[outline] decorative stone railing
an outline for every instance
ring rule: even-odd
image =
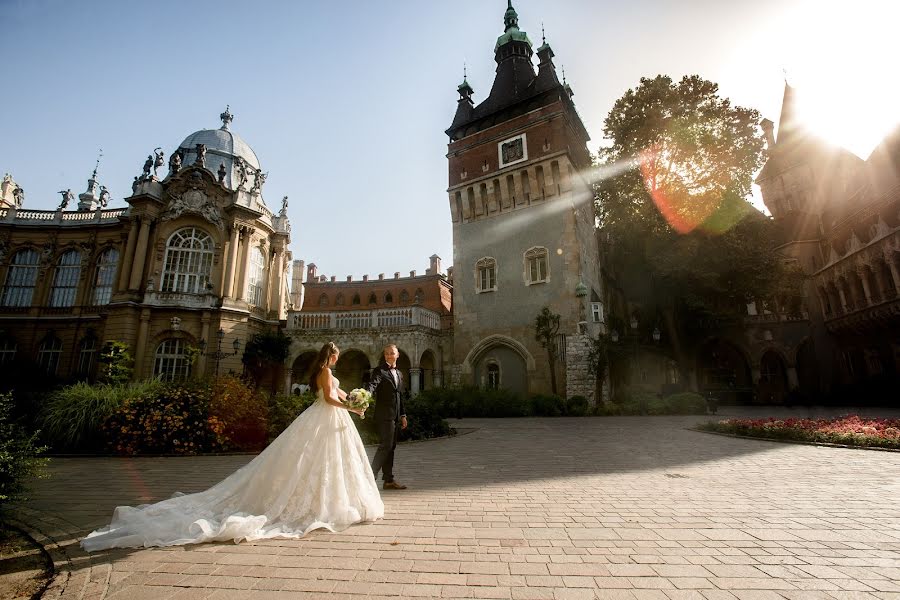
[[[303,330],[343,329],[378,329],[419,326],[440,331],[440,316],[437,312],[417,306],[398,308],[369,310],[317,312],[291,312],[288,321],[288,328]]]
[[[96,223],[110,223],[117,222],[119,217],[126,212],[128,208],[99,209],[92,211],[68,211],[56,210],[52,211],[8,208],[0,212],[0,220],[20,224],[30,224],[41,225],[54,223],[66,226],[76,226],[87,222]]]
[[[218,296],[211,294],[194,294],[174,292],[151,291],[147,291],[144,296],[144,303],[157,306],[169,306],[201,308],[214,307],[217,305]]]

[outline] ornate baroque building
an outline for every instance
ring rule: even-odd
[[[74,194],[67,190],[57,211],[42,211],[25,209],[22,189],[8,174],[2,181],[0,205],[0,364],[7,369],[36,362],[43,373],[59,378],[90,377],[95,373],[98,352],[103,342],[114,339],[127,343],[135,360],[134,378],[171,378],[214,371],[241,371],[241,346],[256,332],[274,330],[286,315],[289,300],[290,230],[284,198],[278,215],[269,210],[262,197],[265,175],[253,150],[229,128],[233,116],[226,110],[221,128],[197,131],[185,138],[168,160],[168,174],[163,178],[157,172],[167,162],[159,148],[145,162],[142,175],[135,178],[127,208],[107,209],[109,194],[98,182],[96,168],[74,208]],[[187,347],[205,347],[204,354],[193,364],[186,358]]]

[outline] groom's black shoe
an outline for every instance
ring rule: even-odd
[[[395,481],[389,481],[383,483],[383,489],[387,490],[390,489],[400,490],[408,488],[407,486]]]

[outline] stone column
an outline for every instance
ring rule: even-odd
[[[223,297],[234,298],[232,287],[234,282],[235,267],[238,255],[239,229],[238,225],[233,225],[232,228],[229,246],[228,255],[222,292]]]
[[[799,388],[799,381],[797,373],[796,367],[792,366],[788,366],[786,372],[787,376],[788,390],[790,391]]]
[[[127,238],[126,248],[124,254],[120,259],[119,274],[117,285],[117,291],[127,291],[127,287],[129,282],[131,272],[130,268],[133,264],[135,247],[137,242],[139,221],[136,218],[132,220],[130,231]]]
[[[861,283],[863,291],[865,298],[865,302],[868,307],[873,304],[872,296],[867,276],[866,275],[864,267],[859,267],[856,271],[858,277]]]
[[[139,381],[143,378],[143,374],[146,372],[144,362],[149,326],[150,314],[150,309],[143,309],[140,316],[138,334],[135,349],[135,360],[133,373],[132,377],[134,381]]]
[[[283,275],[284,249],[280,247],[274,247],[274,265],[272,276],[271,299],[270,310],[274,310],[279,320],[281,316],[283,302],[282,295],[283,287],[282,283]]]
[[[890,270],[893,282],[894,290],[894,295],[897,295],[897,292],[900,291],[900,274],[897,267],[894,263],[894,261],[886,258],[886,262]]]
[[[421,369],[417,368],[410,368],[409,372],[410,378],[410,393],[411,397],[417,396],[420,390],[420,385]]]
[[[261,286],[259,308],[263,309],[265,315],[267,314],[270,305],[268,300],[268,296],[270,287],[270,280],[272,272],[273,255],[269,253],[269,249],[263,249],[261,246],[260,250],[262,251],[264,259],[264,272],[263,272],[260,284]]]
[[[210,343],[209,334],[211,315],[209,311],[203,311],[201,319],[201,325],[200,340],[205,340],[208,344]],[[197,368],[197,374],[202,377],[206,372],[207,360],[207,356],[203,355],[200,355],[197,360],[198,361]]]
[[[234,295],[239,300],[246,301],[247,297],[247,277],[249,269],[249,265],[251,250],[251,244],[253,229],[248,227],[244,232],[241,247],[242,254],[240,264],[240,271],[237,278],[238,282],[238,288]]]
[[[841,312],[849,312],[849,306],[844,292],[843,285],[837,285],[836,288],[838,292],[840,303]]]
[[[129,285],[129,290],[138,290],[140,286],[148,250],[149,234],[151,223],[150,217],[144,216],[141,220],[140,230],[134,255],[134,260]],[[162,286],[160,281],[160,283],[160,289]]]

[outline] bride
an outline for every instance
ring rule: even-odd
[[[317,395],[317,400],[262,452],[249,463],[208,490],[187,495],[179,494],[155,504],[134,507],[122,506],[116,508],[110,525],[92,532],[80,544],[89,552],[115,547],[169,546],[214,541],[256,540],[275,537],[298,538],[315,529],[324,528],[336,533],[358,522],[374,521],[383,517],[384,509],[362,442],[345,404],[346,395],[330,371],[339,357],[339,349],[330,341],[319,352],[310,381],[311,388]]]

